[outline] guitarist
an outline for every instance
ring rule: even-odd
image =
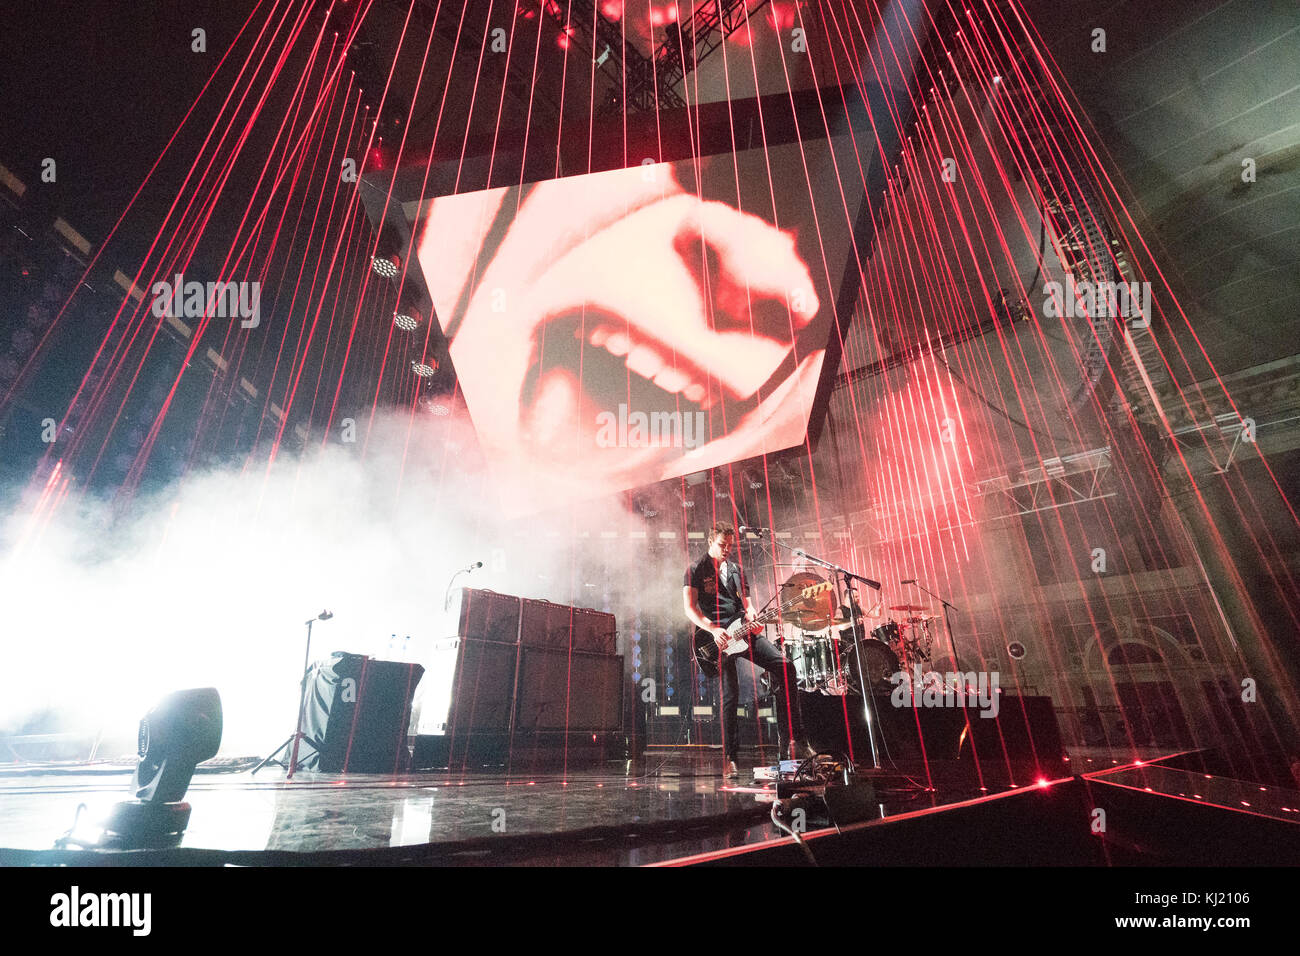
[[[711,527],[708,536],[708,552],[685,572],[683,594],[685,615],[697,627],[711,634],[718,648],[719,655],[728,642],[726,628],[741,617],[751,621],[759,615],[750,598],[748,584],[731,554],[735,548],[736,534],[730,524],[720,523]],[[736,713],[739,695],[737,660],[744,655],[754,665],[768,671],[771,675],[781,737],[790,740],[790,759],[798,759],[799,749],[795,742],[803,739],[802,719],[792,665],[777,647],[762,634],[752,636],[747,654],[725,655],[718,672],[722,683],[721,714],[727,777],[738,777],[737,761],[739,752]]]

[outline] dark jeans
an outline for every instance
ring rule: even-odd
[[[738,760],[739,743],[736,712],[739,698],[738,661],[743,658],[770,673],[775,701],[779,738],[788,744],[791,734],[796,741],[804,737],[797,687],[793,665],[770,640],[762,636],[752,639],[749,654],[730,656],[720,668],[722,695],[722,718],[724,751],[727,760]],[[787,687],[789,698],[787,708]]]

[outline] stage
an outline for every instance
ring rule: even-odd
[[[287,782],[282,769],[197,773],[186,797],[194,812],[180,852],[193,862],[267,864],[397,863],[434,860],[445,863],[635,865],[668,861],[688,855],[760,843],[782,837],[768,817],[772,800],[744,774],[738,779],[723,778],[718,758],[671,751],[653,754],[639,765],[620,760],[570,773],[507,774],[497,771],[424,773],[399,776],[371,774],[328,775],[301,771]],[[72,824],[78,805],[84,803],[83,824],[127,795],[130,767],[69,766],[56,770],[11,768],[0,780],[0,846],[4,864],[51,861],[45,854],[13,856],[19,851],[47,851]],[[935,795],[916,790],[883,796],[882,813],[936,803]]]
[[[950,766],[934,764],[926,787],[922,768],[857,771],[849,789],[841,778],[829,782],[841,799],[826,799],[824,786],[782,791],[782,821],[799,829],[803,849],[770,818],[775,795],[771,783],[750,780],[749,762],[738,780],[723,778],[715,754],[687,749],[655,751],[639,762],[617,761],[566,773],[507,774],[498,770],[403,775],[298,773],[291,781],[274,766],[250,776],[252,761],[220,761],[199,770],[186,796],[194,811],[180,847],[124,850],[87,849],[75,840],[94,841],[94,821],[128,795],[128,765],[10,766],[0,778],[0,865],[379,866],[428,865],[513,866],[523,865],[614,866],[721,864],[805,865],[812,862],[885,866],[1055,863],[1077,865],[1176,865],[1213,848],[1220,863],[1281,863],[1300,850],[1300,793],[1201,772],[1206,755],[1188,754],[1118,763],[1118,758],[1079,758],[1083,773],[1014,786],[972,787]],[[1110,809],[1109,829],[1096,831],[1098,807]],[[74,840],[56,849],[84,805]]]

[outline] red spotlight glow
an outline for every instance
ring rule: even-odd
[[[794,3],[772,2],[769,7],[766,16],[767,21],[777,30],[787,30],[793,28],[796,23],[796,8]]]

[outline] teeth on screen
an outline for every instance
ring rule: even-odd
[[[657,352],[647,346],[641,345],[632,350],[628,355],[627,362],[629,369],[650,380],[664,368],[664,362]]]
[[[653,377],[654,384],[669,392],[680,392],[690,384],[690,379],[684,373],[672,368],[665,368]]]
[[[615,356],[626,357],[626,363],[629,370],[653,382],[667,392],[680,393],[688,400],[698,403],[703,402],[708,394],[705,386],[692,380],[688,374],[668,365],[663,356],[652,347],[638,343],[625,332],[602,325],[595,328],[588,337],[589,344],[595,347],[602,347]]]

